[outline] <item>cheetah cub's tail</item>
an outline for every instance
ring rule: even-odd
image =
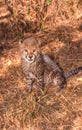
[[[82,67],[79,67],[66,73],[64,75],[66,79],[80,72],[81,70],[82,72]]]

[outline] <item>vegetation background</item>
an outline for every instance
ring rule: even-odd
[[[82,130],[82,74],[79,74],[70,78],[67,82],[66,88],[62,92],[59,96],[56,93],[58,87],[46,86],[43,93],[42,91],[37,97],[34,91],[30,94],[28,92],[26,86],[26,81],[22,72],[21,67],[18,44],[19,39],[26,38],[31,36],[40,38],[42,42],[42,48],[41,46],[42,51],[49,55],[49,56],[53,56],[53,60],[60,63],[60,65],[64,70],[66,72],[75,68],[82,65],[82,0],[4,0],[0,0],[0,130]]]

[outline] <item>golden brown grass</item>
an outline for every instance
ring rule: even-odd
[[[26,85],[26,81],[22,72],[21,67],[20,58],[18,52],[19,52],[18,45],[18,39],[31,36],[41,38],[42,44],[42,51],[53,57],[55,62],[59,62],[61,66],[64,70],[66,72],[75,68],[82,65],[82,4],[81,0],[69,0],[71,1],[65,0],[60,1],[52,0],[43,0],[39,1],[33,0],[28,1],[26,0],[16,0],[12,1],[8,0],[6,3],[0,0],[0,9],[2,10],[0,16],[0,130],[82,130],[82,74],[78,74],[74,76],[67,80],[67,85],[65,89],[58,95],[57,93],[58,87],[46,86],[43,91],[35,92],[37,91],[33,91],[29,94]],[[5,6],[6,14],[3,10]],[[4,17],[2,17],[3,15],[4,13]]]

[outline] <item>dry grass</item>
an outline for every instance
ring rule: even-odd
[[[2,11],[5,5],[6,12],[1,11],[0,18],[0,40],[1,38],[0,45],[0,130],[82,130],[82,73],[70,78],[67,82],[67,87],[58,95],[56,92],[58,91],[58,87],[46,86],[43,91],[35,92],[37,91],[33,91],[29,94],[26,85],[26,81],[22,72],[21,67],[20,58],[18,52],[19,52],[18,45],[18,39],[31,36],[41,38],[42,42],[42,51],[53,57],[55,62],[59,62],[61,66],[66,72],[79,66],[82,66],[82,10],[82,4],[81,0],[75,0],[77,1],[71,0],[72,1],[64,0],[60,1],[52,0],[43,0],[39,1],[29,0],[31,1],[23,0],[15,0],[13,1],[7,0],[6,3],[0,0],[0,7]]]
[[[58,95],[56,93],[58,89],[59,88],[50,86],[45,88],[43,92],[42,91],[37,93],[36,91],[32,91],[32,94],[28,93],[26,85],[26,81],[22,72],[20,65],[20,61],[17,51],[18,53],[18,48],[3,51],[3,55],[1,55],[0,74],[0,90],[1,94],[0,99],[0,110],[1,120],[0,129],[3,130],[36,130],[56,130],[54,129],[63,130],[67,130],[67,129],[71,130],[78,129],[82,128],[82,93],[82,77],[79,73],[78,75],[71,78],[69,80],[67,83],[67,87]],[[69,48],[62,43],[56,44],[50,43],[50,47],[52,44],[52,48],[56,50],[55,53],[59,53],[59,60],[63,68],[67,71],[71,69],[81,65],[82,63],[80,59],[80,48],[79,51],[76,55],[77,59],[73,60],[71,59],[75,56],[74,54],[75,50],[71,45],[70,48]],[[66,54],[67,50],[68,48],[69,55]],[[78,51],[78,50],[77,46],[75,46],[76,51]],[[44,47],[43,51],[46,48]],[[66,59],[67,58],[66,62],[64,59]],[[48,52],[47,49],[46,52]],[[51,51],[54,52],[54,51],[55,50]]]

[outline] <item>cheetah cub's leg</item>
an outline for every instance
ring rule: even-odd
[[[31,78],[29,74],[28,77],[25,79],[27,79],[27,83],[28,91],[31,92],[32,91],[33,83],[33,79],[32,76]]]

